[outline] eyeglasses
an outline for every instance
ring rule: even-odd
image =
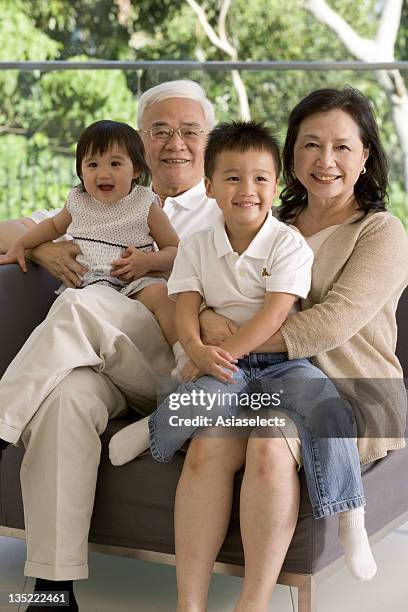
[[[150,134],[150,137],[154,140],[165,142],[169,141],[173,136],[176,132],[182,140],[186,142],[192,142],[198,140],[202,135],[207,133],[207,131],[199,127],[191,126],[174,129],[169,127],[163,126],[156,126],[146,130],[139,130],[143,133]]]

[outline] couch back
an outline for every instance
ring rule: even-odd
[[[16,264],[0,266],[0,376],[1,376],[34,328],[43,320],[56,296],[54,292],[60,283],[50,275],[47,271],[28,261],[28,271],[25,275]]]
[[[29,262],[29,269],[28,274],[23,274],[16,264],[0,266],[0,377],[34,328],[44,319],[49,308],[56,297],[54,292],[60,283],[41,268]],[[408,378],[408,287],[401,296],[397,312],[398,335],[397,354],[404,370],[405,378]]]

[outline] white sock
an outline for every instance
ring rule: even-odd
[[[116,466],[124,464],[132,460],[149,448],[149,437],[148,417],[146,417],[122,429],[112,436],[109,443],[109,455],[111,463]]]
[[[171,377],[178,382],[182,382],[181,373],[184,367],[190,360],[179,341],[177,341],[172,347],[172,348],[176,362],[176,366],[171,373]]]
[[[347,567],[354,578],[360,581],[367,581],[374,577],[377,571],[377,566],[373,556],[365,527],[364,512],[364,508],[360,507],[339,514],[339,524],[338,537],[344,549]]]

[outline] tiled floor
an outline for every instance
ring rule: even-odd
[[[175,610],[176,594],[174,568],[167,566],[93,553],[90,559],[90,580],[78,581],[76,590],[81,612],[171,612]],[[408,612],[408,523],[374,546],[374,552],[379,568],[377,576],[370,583],[360,584],[353,581],[344,568],[319,586],[318,597],[318,612],[396,612]],[[0,541],[0,590],[3,600],[6,592],[22,592],[24,586],[23,567],[25,555],[25,542],[3,537]],[[215,575],[211,585],[209,612],[230,612],[239,594],[241,578]],[[270,606],[270,612],[292,612],[290,593],[288,587],[278,586]],[[0,605],[1,612],[12,612],[16,607]],[[28,578],[26,586],[27,593],[32,589],[33,580]]]

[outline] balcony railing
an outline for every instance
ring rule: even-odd
[[[310,81],[306,73],[322,73],[321,87],[343,73],[347,76],[347,83],[360,88],[366,77],[371,78],[374,71],[408,70],[408,61],[392,62],[362,62],[352,61],[330,62],[321,61],[307,62],[284,62],[278,61],[240,62],[156,61],[99,61],[0,62],[0,71],[15,71],[38,74],[65,71],[107,71],[116,70],[137,73],[139,84],[143,75],[148,75],[149,86],[171,79],[190,78],[200,81],[205,86],[217,73],[235,70],[260,73],[259,88],[271,93],[267,101],[255,99],[253,113],[256,117],[261,109],[273,125],[275,119],[273,108],[279,108],[281,116],[289,114],[290,108],[286,109],[287,97],[284,91],[279,91],[279,80],[282,76],[282,71],[293,73],[294,81],[303,83],[304,95],[310,91]],[[26,215],[37,209],[57,207],[62,205],[70,188],[78,182],[74,166],[74,147],[62,149],[52,144],[35,156],[28,149],[25,158],[13,156],[6,145],[7,131],[0,125],[0,220]],[[394,133],[391,142],[387,142],[391,165],[391,177],[390,200],[392,210],[408,225],[408,195],[403,188],[401,157],[397,137]],[[226,96],[220,95],[214,102],[221,120],[228,117],[230,99],[226,99],[232,93],[227,91]],[[29,138],[17,127],[13,134],[17,137]],[[135,102],[132,118],[135,125],[137,106]],[[272,99],[276,105],[270,109],[265,107]],[[281,138],[285,135],[282,122]],[[258,92],[250,91],[252,96]],[[143,91],[139,88],[138,95]]]

